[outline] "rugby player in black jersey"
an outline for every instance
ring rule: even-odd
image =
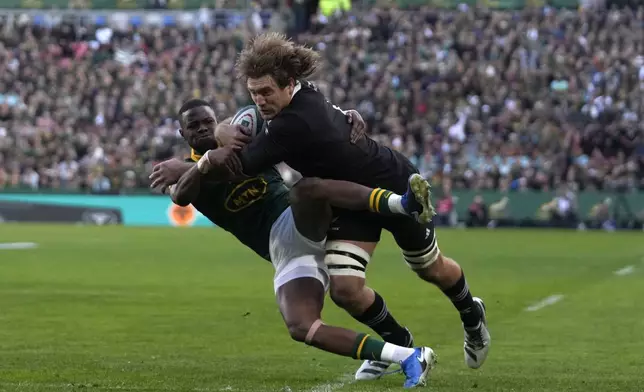
[[[281,312],[292,338],[329,352],[359,359],[371,359],[400,364],[406,377],[404,386],[409,388],[424,385],[427,375],[435,363],[434,352],[428,347],[410,348],[384,342],[347,329],[325,325],[321,322],[321,312],[329,279],[327,267],[324,262],[324,240],[332,217],[331,204],[352,209],[367,209],[374,189],[345,181],[310,179],[304,178],[289,191],[276,169],[270,167],[253,177],[226,181],[209,181],[203,152],[218,148],[218,141],[238,146],[252,139],[238,131],[233,139],[215,135],[216,120],[214,112],[208,103],[202,100],[190,100],[183,105],[179,112],[182,135],[193,150],[186,162],[172,160],[156,165],[151,175],[152,187],[171,187],[172,200],[183,206],[191,204],[212,222],[228,231],[263,258],[271,262],[275,269],[274,286]],[[409,215],[420,214],[421,210],[403,209],[398,214],[412,221]],[[401,206],[408,205],[404,200],[415,195],[406,194],[401,196]]]
[[[292,43],[279,34],[269,33],[256,36],[242,51],[236,65],[238,74],[246,84],[253,100],[268,123],[267,129],[241,150],[240,156],[244,174],[251,175],[282,161],[305,176],[346,180],[372,187],[382,187],[401,194],[421,180],[416,169],[404,156],[365,137],[354,143],[349,142],[350,126],[346,124],[344,111],[330,103],[312,84],[303,80],[315,73],[320,56],[312,50]],[[461,268],[454,260],[443,255],[438,248],[433,223],[423,224],[399,217],[381,216],[369,212],[334,209],[335,218],[328,233],[325,260],[331,275],[330,297],[359,321],[369,326],[385,340],[400,345],[411,345],[411,335],[389,313],[382,297],[365,285],[365,267],[379,240],[382,228],[391,232],[402,251],[404,259],[420,278],[439,287],[459,312],[464,329],[464,359],[469,368],[479,368],[487,357],[490,344],[485,308],[482,300],[472,296]],[[380,377],[390,364],[367,360],[356,373],[356,379],[371,379]],[[374,197],[370,210],[385,212],[398,203],[397,196]],[[214,167],[232,159],[230,152],[213,150],[208,153]],[[432,207],[427,191],[422,200],[427,207]]]

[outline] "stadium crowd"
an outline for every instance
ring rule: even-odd
[[[330,18],[314,17],[310,31],[295,38],[322,51],[326,64],[313,81],[340,107],[357,109],[368,122],[370,136],[405,153],[435,183],[449,183],[453,188],[550,190],[571,182],[580,189],[644,189],[644,7],[606,12],[557,10],[548,8],[513,11],[488,11],[463,8],[452,11],[424,9],[412,11],[378,8]],[[175,113],[183,100],[196,96],[213,101],[220,118],[232,115],[237,108],[250,102],[243,84],[233,79],[235,55],[258,26],[251,23],[235,29],[214,26],[208,14],[198,28],[140,28],[121,31],[103,27],[61,25],[42,27],[21,19],[0,29],[0,188],[22,187],[80,189],[95,192],[124,192],[148,185],[150,168],[155,162],[188,152],[178,135]],[[288,23],[276,15],[265,29],[287,29]]]

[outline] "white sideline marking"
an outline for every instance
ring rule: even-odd
[[[0,243],[0,250],[13,250],[28,249],[32,249],[37,247],[38,246],[36,243],[30,242],[17,242],[13,243]]]
[[[96,385],[96,386],[79,383],[48,383],[26,382],[0,382],[0,387],[12,387],[12,389],[28,388],[37,387],[57,390],[84,389],[93,389],[99,391],[141,391],[145,392],[166,391],[171,392],[186,391],[181,389],[164,387],[145,387],[118,385]],[[221,389],[203,388],[191,388],[186,390],[192,392],[207,392],[230,391],[235,391],[231,386],[227,386]]]
[[[310,388],[309,392],[333,392],[338,390],[344,387],[345,385],[353,383],[353,376],[349,374],[344,375],[334,382],[316,385],[311,390]]]
[[[564,295],[560,294],[555,294],[557,295],[553,295],[549,296],[542,300],[526,308],[525,311],[537,311],[547,306],[553,305],[554,304],[560,301],[564,298]]]
[[[157,392],[161,391],[166,392],[228,392],[238,390],[230,385],[217,388],[200,388],[200,387],[185,389],[170,387],[149,387],[118,385],[106,385],[102,384],[92,385],[88,385],[81,383],[42,383],[25,381],[23,382],[8,382],[0,381],[0,390],[4,390],[3,386],[14,390],[29,389],[34,387],[58,390],[66,390],[83,388],[84,389],[93,389],[99,391],[129,391],[152,392]],[[331,382],[314,386],[309,392],[334,392],[354,382],[352,375],[346,374],[336,381]],[[290,387],[286,386],[282,391],[286,392],[292,391]]]
[[[618,270],[614,271],[614,274],[618,276],[624,276],[630,274],[634,272],[635,268],[633,265],[629,265]]]

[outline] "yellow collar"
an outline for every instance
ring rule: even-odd
[[[193,149],[191,149],[190,159],[194,161],[195,162],[199,161],[199,159],[203,156],[198,154],[197,154],[195,150]]]

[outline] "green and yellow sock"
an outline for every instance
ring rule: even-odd
[[[400,214],[406,215],[407,214],[404,209],[401,202],[401,196],[394,193],[386,189],[376,188],[371,193],[369,197],[369,209],[370,211],[385,215]]]
[[[360,333],[357,337],[353,347],[353,352],[352,356],[354,359],[369,360],[381,360],[381,355],[385,346],[385,342],[380,341],[376,339],[370,337],[369,335]]]
[[[372,338],[366,334],[358,334],[354,343],[352,356],[354,359],[383,361],[395,363],[400,363],[414,354],[415,349],[399,346]]]

